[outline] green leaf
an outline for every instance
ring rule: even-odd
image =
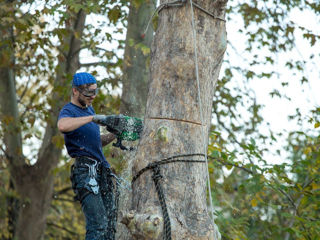
[[[121,16],[121,11],[117,5],[116,7],[113,7],[115,8],[109,10],[108,15],[108,17],[111,23],[112,22],[114,24],[116,24],[118,20]]]
[[[150,48],[144,45],[144,46],[141,47],[141,50],[144,56],[146,56],[150,54]]]

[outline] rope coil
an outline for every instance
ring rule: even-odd
[[[199,153],[195,153],[193,154],[184,154],[172,156],[161,160],[156,162],[152,162],[148,164],[145,168],[141,169],[133,178],[132,181],[132,185],[136,180],[136,179],[140,177],[145,171],[150,170],[154,168],[159,165],[176,162],[206,162],[203,160],[197,160],[181,159],[177,159],[183,157],[202,156],[204,157],[206,155]]]
[[[205,163],[205,160],[199,160],[181,159],[178,158],[185,157],[199,156],[203,157],[206,155],[199,153],[194,153],[192,154],[184,154],[172,156],[155,162],[149,163],[146,167],[142,169],[134,176],[132,180],[132,184],[145,172],[148,170],[152,170],[153,172],[152,179],[153,179],[158,196],[163,216],[164,222],[163,239],[166,240],[170,240],[172,239],[171,234],[171,223],[168,211],[164,193],[160,183],[160,180],[164,178],[161,174],[160,169],[160,165],[177,162],[196,163]]]

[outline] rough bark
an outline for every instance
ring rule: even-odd
[[[226,37],[225,22],[211,16],[196,8],[194,10],[198,57],[200,87],[202,108],[204,123],[201,122],[199,101],[195,70],[195,60],[194,41],[192,31],[191,5],[187,0],[184,6],[165,8],[159,14],[159,25],[153,43],[151,55],[151,80],[149,88],[143,134],[137,152],[133,168],[134,174],[145,167],[151,162],[155,162],[168,157],[181,154],[204,153],[204,148],[207,144],[211,115],[211,107],[215,84],[217,80],[226,47]],[[216,239],[213,221],[209,216],[206,198],[206,165],[202,163],[171,163],[160,166],[163,178],[161,184],[164,192],[171,221],[172,239]],[[163,217],[158,198],[151,175],[153,171],[149,170],[142,174],[133,184],[133,192],[132,211],[124,219],[134,239],[162,239]],[[216,16],[222,18],[224,17],[226,1],[199,0],[195,2]],[[199,156],[188,159],[199,159]]]
[[[56,73],[56,77],[53,83],[54,89],[49,97],[51,106],[44,136],[36,164],[31,166],[25,162],[25,158],[22,154],[22,148],[21,131],[17,128],[19,120],[20,122],[16,96],[15,81],[13,70],[14,63],[0,69],[1,106],[1,117],[8,116],[15,120],[8,125],[16,130],[12,132],[6,131],[4,136],[6,149],[6,155],[9,165],[10,171],[14,184],[14,186],[19,196],[20,207],[15,229],[15,239],[32,240],[42,239],[46,225],[46,219],[52,198],[53,190],[53,176],[51,172],[58,162],[62,150],[53,143],[53,137],[59,135],[56,124],[59,111],[66,101],[57,90],[57,86],[67,86],[69,81],[67,74],[73,75],[78,68],[80,43],[80,39],[76,38],[74,34],[76,30],[81,37],[84,26],[86,15],[81,9],[79,12],[67,25],[70,29],[70,37],[66,38],[62,45],[68,45],[68,51],[61,55]],[[60,49],[67,49],[62,47]]]
[[[153,36],[153,30],[151,25],[143,37],[141,35],[145,29],[156,7],[156,0],[147,0],[146,2],[139,5],[138,6],[131,3],[129,11],[126,41],[126,46],[124,55],[123,76],[123,84],[120,111],[123,114],[131,116],[142,117],[144,116],[147,96],[147,88],[150,75],[149,62],[150,54],[143,54],[141,49],[130,45],[130,40],[137,44],[141,43],[150,48]],[[131,189],[121,189],[119,201],[119,212],[116,239],[121,239],[126,240],[130,239],[130,234],[126,226],[121,223],[122,217],[127,214],[131,204]],[[129,182],[132,178],[132,164],[134,157],[134,152],[124,153],[120,154],[125,154],[124,159],[126,159],[126,165],[120,175],[121,177]]]

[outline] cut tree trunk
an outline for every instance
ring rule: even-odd
[[[212,99],[226,47],[226,34],[224,17],[226,1],[199,0],[196,3],[219,18],[214,18],[208,14],[194,7],[194,14],[199,70],[199,74],[202,114],[205,121],[201,122],[196,73],[195,53],[192,26],[191,6],[188,0],[182,7],[172,7],[164,8],[159,14],[159,23],[151,51],[151,80],[149,88],[143,134],[139,144],[132,172],[136,174],[150,163],[166,158],[182,154],[204,153],[207,145],[211,116]],[[160,181],[164,194],[171,223],[172,239],[218,239],[218,234],[209,213],[206,197],[206,175],[207,171],[205,163],[194,163],[176,162],[159,166],[163,177]],[[157,193],[152,178],[152,170],[147,170],[133,184],[133,192],[132,211],[122,220],[128,227],[134,239],[163,239],[163,228],[164,220]],[[187,158],[193,160],[205,160],[199,156]]]

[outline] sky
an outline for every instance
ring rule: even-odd
[[[264,105],[262,112],[263,117],[271,126],[264,124],[259,128],[261,132],[267,132],[269,127],[273,132],[284,133],[294,130],[314,129],[314,123],[305,123],[302,127],[297,125],[296,121],[289,121],[287,116],[295,114],[298,107],[303,116],[310,116],[310,110],[314,109],[316,106],[320,106],[320,96],[319,92],[320,86],[320,71],[318,70],[316,62],[320,63],[320,44],[316,44],[311,48],[309,42],[301,37],[300,31],[295,31],[296,44],[296,48],[287,53],[281,53],[274,59],[276,63],[274,66],[264,66],[267,71],[277,71],[279,75],[270,79],[255,79],[249,82],[249,86],[254,90],[257,102]],[[246,64],[244,60],[254,53],[248,53],[244,50],[246,46],[245,41],[247,40],[238,31],[239,28],[243,28],[242,18],[238,17],[233,20],[226,23],[227,29],[228,39],[237,49],[237,55],[230,47],[227,50],[229,57],[230,63],[235,65],[239,63]],[[297,10],[291,13],[290,20],[301,26],[305,27],[320,35],[319,18],[312,12],[305,10],[301,11]],[[304,73],[310,82],[303,84],[300,83],[301,73],[290,70],[284,66],[286,61],[292,59],[306,61]],[[269,148],[270,152],[267,156],[267,160],[271,163],[278,163],[283,160],[283,156],[272,156],[275,152],[277,148]],[[285,98],[271,97],[270,92],[277,88],[283,94],[292,100]],[[279,145],[286,145],[286,133],[283,137],[279,138]],[[259,51],[255,53],[264,56],[270,55],[267,52]],[[309,56],[315,52],[315,57],[313,61],[310,61]],[[282,87],[280,82],[288,82],[289,86]],[[253,68],[247,65],[248,69]],[[243,58],[239,58],[239,53]],[[287,153],[282,152],[284,156]],[[262,69],[256,69],[259,71]]]

